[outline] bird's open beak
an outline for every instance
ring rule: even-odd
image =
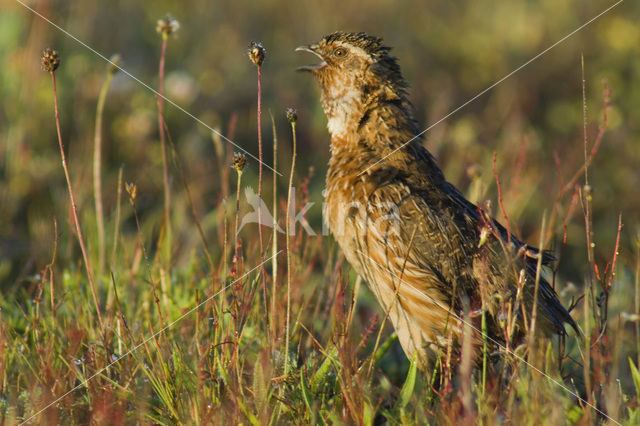
[[[323,60],[319,64],[308,65],[302,66],[297,68],[296,71],[304,71],[313,72],[323,68],[328,64]],[[317,45],[311,45],[309,46],[300,46],[295,49],[296,52],[308,52],[313,54],[317,56],[321,59],[323,59],[322,55],[317,52]]]

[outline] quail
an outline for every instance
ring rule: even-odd
[[[367,283],[396,330],[401,345],[408,358],[415,358],[423,371],[432,368],[448,349],[453,354],[450,363],[459,361],[463,326],[468,322],[475,330],[473,344],[476,359],[482,342],[481,317],[485,317],[488,342],[495,346],[520,343],[525,340],[535,310],[537,338],[566,334],[565,323],[577,330],[577,326],[546,279],[537,273],[538,265],[550,265],[554,260],[551,254],[528,245],[516,238],[485,211],[466,199],[458,189],[446,180],[432,155],[424,148],[404,79],[396,59],[381,39],[362,33],[334,32],[312,45],[297,47],[297,51],[309,52],[319,57],[320,63],[297,68],[312,74],[320,85],[322,106],[327,117],[330,136],[330,158],[326,181],[324,218],[349,263]]]

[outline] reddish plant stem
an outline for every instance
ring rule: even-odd
[[[258,194],[259,203],[258,204],[258,228],[260,252],[261,261],[264,255],[261,217],[262,195],[263,162],[262,136],[261,125],[261,109],[262,87],[262,77],[261,66],[257,66],[258,93],[257,108],[258,146],[259,144],[259,166],[258,164],[259,171]],[[268,312],[268,306],[266,290],[266,283],[265,268],[263,263],[262,270],[262,284],[263,296],[265,307],[265,312]]]
[[[236,201],[235,210],[235,229],[234,233],[235,249],[235,254],[233,260],[233,266],[234,278],[239,275],[239,254],[240,236],[238,235],[239,221],[240,199],[240,193],[242,173],[240,169],[237,173]]]
[[[562,186],[555,199],[549,223],[550,223],[550,232],[553,227],[560,201],[566,192],[573,188],[578,179],[583,175],[587,176],[586,169],[589,167],[598,151],[608,125],[608,111],[610,108],[610,101],[611,91],[604,80],[603,82],[604,86],[603,93],[603,119],[592,147],[588,153],[585,145],[585,161],[581,166],[566,183]],[[558,170],[559,172],[559,160],[556,160]],[[583,128],[584,132],[586,132],[586,128]],[[560,181],[563,181],[560,176]]]
[[[71,203],[71,209],[77,236],[83,257],[92,295],[97,313],[98,319],[102,331],[104,334],[104,327],[99,304],[89,259],[87,253],[77,211],[77,205],[72,187],[62,140],[59,113],[57,92],[56,81],[54,73],[50,72],[52,78],[54,97],[55,118],[60,152],[61,154],[62,163]]]
[[[604,328],[606,322],[608,317],[608,302],[610,291],[612,285],[613,279],[615,272],[615,268],[619,251],[619,247],[621,231],[623,226],[622,221],[622,215],[620,212],[617,231],[616,242],[613,256],[611,266],[609,277],[606,283],[603,283],[603,287],[605,300],[603,304],[604,311],[603,314],[603,321],[602,328]]]
[[[259,166],[258,164],[259,171],[258,194],[259,199],[261,200],[262,190],[263,161],[262,150],[261,114],[262,83],[262,79],[261,66],[257,66],[258,89],[257,112],[258,141],[259,149]],[[258,225],[260,245],[260,254],[263,255],[263,248],[261,216],[261,210],[260,212],[261,202],[258,205]]]
[[[615,275],[615,269],[618,253],[619,255],[619,247],[621,231],[623,226],[622,221],[622,213],[619,214],[619,219],[616,240],[615,249],[612,261],[611,267],[611,271],[608,282],[606,288],[607,293],[612,285],[613,276]]]

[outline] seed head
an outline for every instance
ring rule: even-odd
[[[59,55],[57,51],[50,48],[46,48],[42,54],[41,62],[43,70],[52,73],[57,69],[60,63],[60,59]]]
[[[108,73],[112,75],[116,73],[119,69],[121,64],[122,59],[120,54],[113,54],[109,60],[110,61],[108,69]]]
[[[174,35],[180,28],[180,24],[172,15],[168,14],[166,16],[158,20],[156,30],[159,33],[164,37],[166,37],[170,35]]]
[[[247,160],[245,155],[241,153],[234,153],[233,158],[233,167],[238,173],[242,173],[243,170],[246,164]]]
[[[289,122],[293,124],[294,123],[297,121],[297,111],[293,108],[287,108],[286,112],[286,116]]]
[[[248,54],[249,58],[257,67],[261,66],[265,58],[266,50],[260,42],[252,41],[249,45]]]
[[[137,186],[133,183],[125,183],[125,188],[130,198],[129,200],[133,207],[134,205],[135,207],[135,202],[137,195]]]

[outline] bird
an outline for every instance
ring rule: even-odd
[[[540,250],[521,241],[489,214],[486,208],[476,206],[445,178],[434,157],[424,146],[406,83],[397,60],[381,38],[358,32],[337,32],[325,36],[317,43],[301,46],[295,50],[313,54],[321,60],[317,64],[301,66],[298,70],[310,73],[319,84],[330,140],[330,158],[328,166],[323,217],[347,261],[366,282],[394,327],[405,354],[424,371],[433,371],[436,365],[460,365],[463,330],[466,325],[472,330],[472,352],[477,365],[483,341],[495,349],[513,347],[526,341],[535,317],[534,339],[566,335],[565,323],[579,332],[576,324],[550,284],[539,271],[541,266],[550,266],[556,260],[548,250]],[[484,316],[486,335],[481,332]]]

